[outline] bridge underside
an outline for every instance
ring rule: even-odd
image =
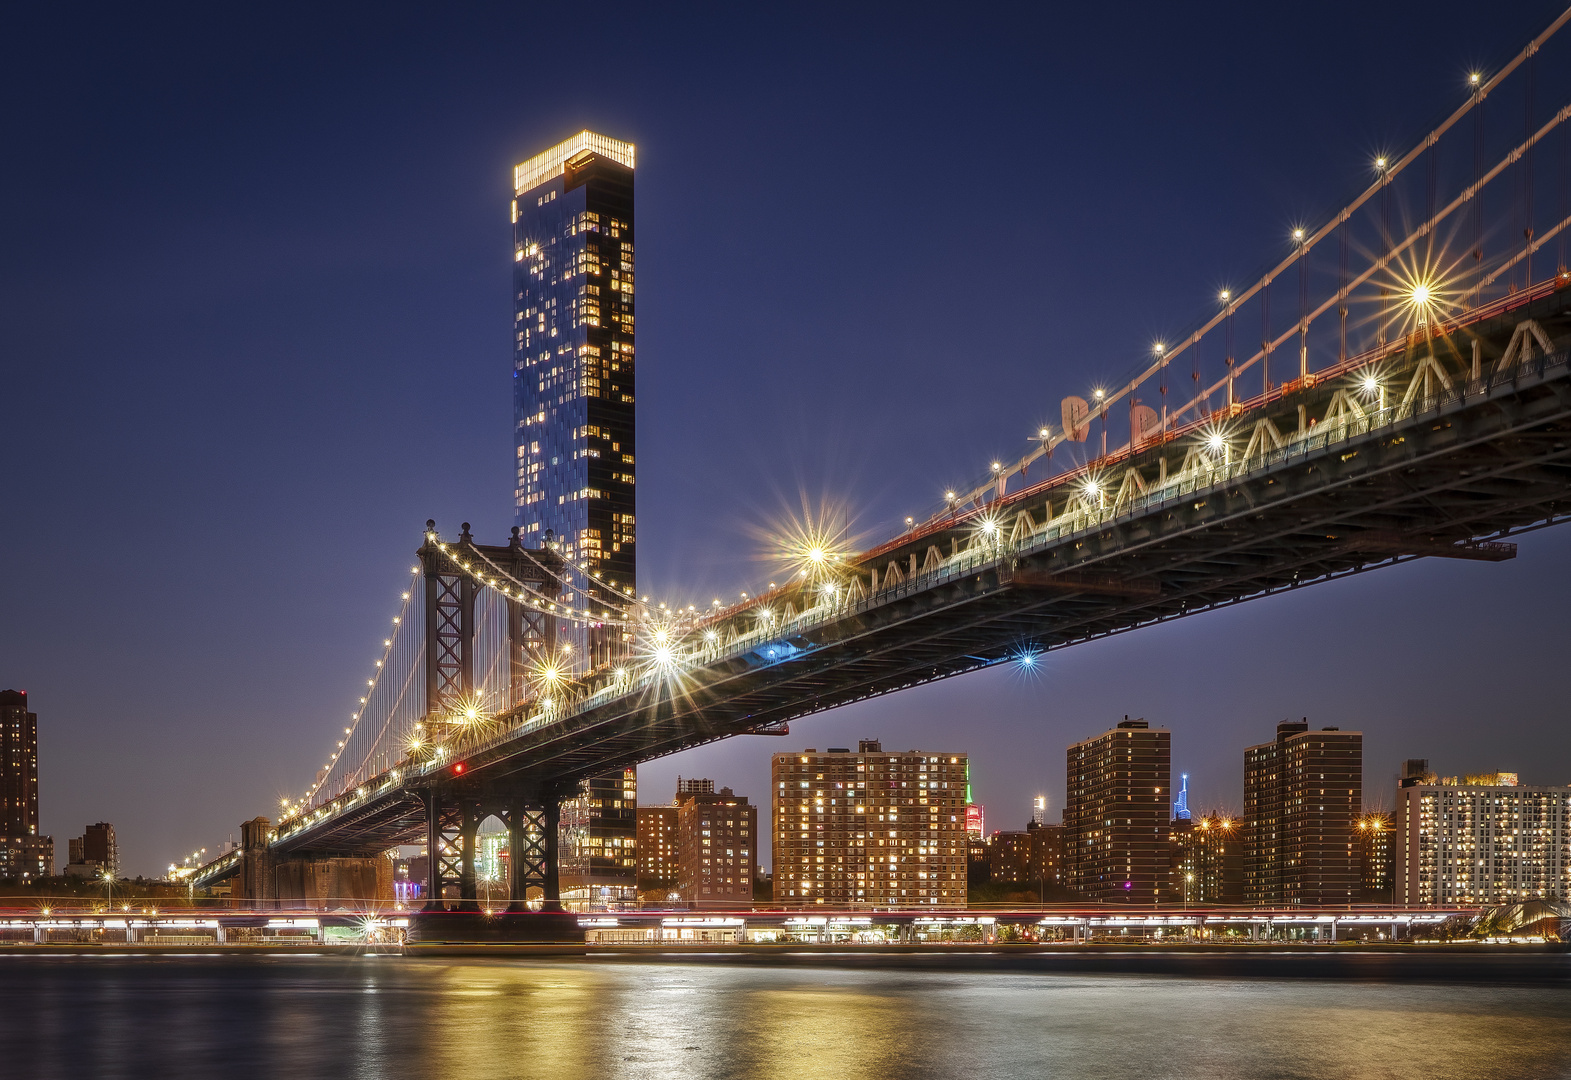
[[[1329,416],[1339,387],[1323,383],[1277,399],[1262,413],[1299,432],[1240,473],[1163,487],[1153,482],[1176,462],[1177,444],[1160,444],[1117,463],[1116,470],[1154,478],[1146,497],[1091,516],[1075,531],[1031,532],[986,562],[950,560],[951,570],[917,573],[921,557],[975,543],[975,520],[923,531],[877,552],[877,562],[911,566],[910,579],[869,593],[830,619],[739,655],[689,669],[652,691],[607,702],[553,722],[504,734],[513,717],[498,718],[503,737],[464,758],[461,778],[448,769],[416,777],[274,844],[278,848],[362,853],[421,840],[428,830],[421,792],[435,789],[550,799],[586,777],[864,699],[978,669],[1021,654],[1052,649],[1426,555],[1497,561],[1515,554],[1499,537],[1555,523],[1571,513],[1571,384],[1564,352],[1494,372],[1517,320],[1532,314],[1563,346],[1571,324],[1571,292],[1535,300],[1531,310],[1469,329],[1486,361],[1479,379],[1468,380],[1467,341],[1445,343],[1455,388],[1422,397],[1393,422],[1307,436],[1304,416]],[[998,511],[1006,527],[1020,510],[1050,518],[1066,492],[1046,486],[1010,497]],[[1387,365],[1394,386],[1422,377],[1423,356],[1412,347]]]

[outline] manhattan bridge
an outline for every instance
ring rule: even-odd
[[[869,551],[843,550],[830,530],[802,527],[787,581],[729,606],[653,608],[547,545],[489,544],[427,521],[403,600],[352,711],[325,737],[330,753],[304,795],[287,800],[265,844],[276,859],[375,856],[399,845],[428,845],[432,906],[476,910],[476,830],[493,815],[509,829],[511,903],[556,907],[558,807],[587,778],[733,735],[780,733],[791,719],[1006,662],[1032,666],[1048,650],[1423,557],[1500,561],[1516,555],[1506,538],[1571,516],[1571,273],[1565,247],[1571,224],[1571,105],[1536,114],[1531,81],[1540,48],[1571,18],[1569,9],[1497,72],[1470,75],[1458,106],[1408,151],[1372,161],[1370,183],[1338,213],[1292,231],[1288,253],[1246,288],[1224,292],[1184,336],[1156,344],[1125,384],[1063,399],[1056,424],[1041,428],[1020,460],[993,462],[970,488],[945,492],[930,514]],[[1526,114],[1484,107],[1510,78],[1526,81]],[[210,884],[241,871],[240,851],[201,867],[194,884]],[[1535,174],[1554,175],[1555,193],[1535,201]],[[1485,154],[1506,129],[1508,152]]]

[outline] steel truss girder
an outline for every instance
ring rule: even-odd
[[[1154,621],[1294,585],[1308,584],[1302,569],[1319,565],[1318,579],[1354,571],[1362,566],[1401,560],[1386,553],[1374,559],[1344,551],[1338,559],[1307,548],[1296,556],[1289,548],[1306,542],[1298,534],[1329,524],[1344,524],[1357,519],[1360,513],[1382,513],[1421,505],[1423,496],[1446,491],[1447,479],[1437,476],[1432,483],[1397,485],[1372,501],[1356,489],[1385,473],[1422,464],[1410,442],[1380,445],[1394,440],[1390,431],[1378,431],[1309,462],[1323,474],[1297,487],[1284,482],[1283,476],[1304,469],[1304,462],[1292,462],[1279,469],[1183,497],[1190,506],[1220,497],[1222,504],[1179,515],[1177,506],[1158,508],[1136,525],[1116,521],[1058,546],[1065,551],[1079,543],[1082,554],[1066,561],[1069,567],[1105,570],[1155,545],[1174,545],[1158,555],[1156,565],[1117,565],[1129,577],[1170,574],[1176,559],[1211,582],[1212,589],[1187,587],[1152,604],[1108,604],[1099,597],[1082,606],[1083,614],[1065,619],[1056,632],[1033,635],[1039,647],[1054,647]],[[771,722],[980,666],[998,660],[997,648],[1009,646],[1008,636],[979,632],[990,623],[1005,622],[1004,612],[983,610],[961,625],[942,620],[935,635],[900,635],[887,649],[907,653],[937,644],[934,655],[893,665],[889,673],[869,679],[854,694],[830,692],[805,702],[800,694],[795,707],[770,709],[758,694],[739,696],[726,703],[725,713],[743,710],[749,723]],[[1502,408],[1517,414],[1517,425],[1481,422],[1470,443],[1510,437],[1512,427],[1565,423],[1569,412],[1558,393],[1529,402],[1494,403],[1496,413]],[[925,620],[946,607],[985,606],[990,595],[1008,590],[1005,580],[978,587],[986,572],[971,580],[973,595],[953,583],[915,600],[901,601],[912,617]],[[714,709],[701,690],[694,692],[695,704],[686,708],[685,729],[670,743],[658,742],[653,731],[641,733],[646,749],[659,753],[733,732],[717,722],[706,731],[702,719]],[[1526,520],[1519,514],[1510,522],[1490,522],[1473,536],[1528,526],[1552,513],[1555,497],[1571,495],[1557,470],[1551,468],[1552,491],[1540,485],[1532,498],[1514,500],[1536,511]],[[1513,454],[1502,455],[1493,470],[1503,475],[1527,465],[1552,465],[1565,459],[1552,440],[1532,440],[1538,462]],[[1046,618],[1050,609],[1077,603],[1074,598],[1055,599],[1010,611],[1008,621]],[[537,746],[562,764],[574,756],[570,731],[561,732],[557,747]],[[646,726],[658,725],[676,711],[666,702],[642,710]],[[1447,436],[1423,457],[1436,461],[1465,441]],[[1407,427],[1430,426],[1432,436],[1443,431],[1434,415],[1415,417]],[[1218,576],[1215,561],[1232,556],[1240,561],[1242,568]],[[1433,522],[1454,539],[1464,539],[1454,519]],[[812,634],[812,644],[822,649],[834,646],[836,634]],[[1153,526],[1151,519],[1185,517],[1176,528]],[[791,666],[810,680],[811,656]],[[1216,547],[1216,538],[1236,529],[1238,538]],[[878,649],[863,649],[854,660],[875,660]],[[954,655],[967,648],[982,657],[968,662]],[[1288,515],[1273,529],[1263,516]],[[867,624],[848,630],[847,639],[862,636]],[[1313,507],[1303,501],[1310,491],[1322,497]],[[1474,523],[1489,515],[1472,512],[1466,517]],[[1367,456],[1338,460],[1354,449]],[[1194,538],[1195,548],[1184,552],[1185,537]],[[944,592],[955,594],[942,604],[936,594]],[[1390,520],[1381,520],[1380,528],[1390,529]],[[1339,505],[1343,495],[1357,496]],[[1328,459],[1335,467],[1322,469]]]
[[[534,730],[468,759],[469,768],[490,778],[562,783],[780,721],[986,666],[1019,648],[1051,649],[1421,556],[1389,551],[1359,552],[1351,536],[1399,533],[1413,535],[1416,549],[1438,541],[1476,541],[1548,525],[1571,514],[1571,376],[1563,365],[1535,380],[1527,378],[1359,436],[1022,550],[1018,557],[918,591],[875,596],[836,620],[792,640],[803,652],[784,664],[737,657],[689,673],[685,686],[669,686]],[[1092,575],[1100,591],[1020,589],[1012,582],[1017,566],[1034,574],[1070,572]],[[1155,595],[1112,596],[1106,583],[1119,579],[1157,583]]]

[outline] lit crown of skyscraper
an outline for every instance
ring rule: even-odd
[[[635,148],[633,144],[613,139],[590,131],[584,130],[515,167],[515,192],[521,193],[536,186],[545,180],[561,174],[565,164],[577,154],[587,151],[604,156],[631,169],[635,164]]]

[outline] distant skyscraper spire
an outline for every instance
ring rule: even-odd
[[[1181,773],[1181,782],[1174,806],[1174,819],[1179,820],[1190,820],[1191,814],[1187,804],[1187,773]]]
[[[1045,824],[1047,805],[1047,797],[1044,795],[1039,795],[1034,798],[1033,803],[1032,822],[1039,827]]]

